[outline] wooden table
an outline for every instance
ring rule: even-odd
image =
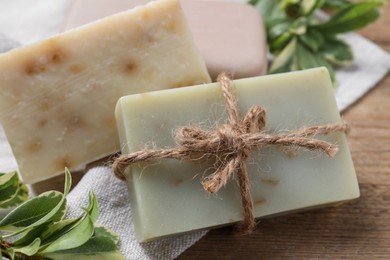
[[[222,228],[211,231],[204,237],[181,255],[178,259],[276,259],[287,258],[300,259],[304,258],[353,259],[390,259],[390,73],[371,91],[360,100],[343,113],[344,119],[352,125],[352,130],[349,135],[349,143],[359,180],[361,192],[361,197],[357,200],[335,207],[263,220],[259,224],[258,228],[253,234],[246,236],[234,235],[231,228]],[[390,2],[385,9],[380,20],[359,32],[390,52]]]

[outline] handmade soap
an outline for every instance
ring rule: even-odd
[[[242,220],[241,201],[236,178],[223,187],[215,194],[210,194],[203,189],[201,182],[202,175],[210,170],[210,166],[202,162],[168,159],[163,159],[153,162],[142,162],[127,168],[125,174],[129,190],[134,224],[138,240],[143,241],[178,233],[224,225]],[[330,157],[319,151],[311,151],[276,145],[268,145],[258,149],[254,149],[247,163],[250,181],[250,189],[253,201],[255,217],[265,217],[332,204],[359,197],[359,190],[356,175],[344,132],[335,132],[328,135],[314,137],[338,145],[339,151],[334,157]],[[123,155],[147,148],[171,148],[176,146],[173,135],[177,128],[189,125],[197,125],[203,128],[212,128],[226,121],[226,107],[219,82],[207,85],[154,92],[123,97],[117,103],[116,116]],[[241,116],[251,107],[257,104],[266,110],[266,132],[278,134],[308,126],[320,125],[340,122],[340,117],[337,109],[330,77],[325,67],[305,71],[236,80],[232,92],[237,98]]]
[[[214,80],[220,72],[225,71],[233,73],[236,78],[241,78],[266,74],[267,66],[265,31],[263,21],[258,11],[254,8],[247,4],[234,2],[209,0],[204,1],[194,0],[182,0],[181,2],[197,47],[198,47],[201,55],[204,59],[209,72]],[[122,11],[149,1],[147,0],[74,0],[74,1],[64,25],[64,30],[71,29],[114,13]]]
[[[119,97],[129,94],[139,93],[155,90],[200,84],[211,81],[206,68],[195,47],[179,2],[175,0],[162,0],[99,21],[62,34],[32,45],[16,49],[0,56],[0,119],[18,163],[19,169],[25,182],[32,183],[51,177],[64,171],[64,166],[73,170],[82,168],[87,163],[119,151],[119,144],[114,115],[115,105]]]

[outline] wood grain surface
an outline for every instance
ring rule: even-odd
[[[335,207],[263,220],[259,223],[258,228],[253,234],[246,236],[234,235],[230,227],[210,231],[207,235],[183,253],[178,259],[308,259],[390,259],[390,74],[388,74],[376,87],[343,113],[343,118],[353,126],[348,138],[361,189],[361,197],[357,200]],[[359,33],[373,41],[386,50],[390,52],[390,3],[388,3],[380,20],[361,31]]]

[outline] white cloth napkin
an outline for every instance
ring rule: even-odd
[[[377,84],[388,72],[390,68],[390,54],[385,51],[375,44],[363,37],[355,33],[348,33],[342,37],[351,45],[354,52],[355,58],[354,63],[347,67],[336,70],[336,79],[338,83],[336,94],[336,98],[338,107],[341,112],[343,111],[360,98],[369,90]]]
[[[114,177],[110,169],[105,167],[99,167],[88,171],[82,179],[68,196],[69,210],[69,216],[75,216],[80,213],[80,206],[87,204],[89,190],[93,189],[97,195],[100,211],[98,223],[109,227],[119,234],[121,239],[120,250],[127,259],[174,259],[208,232],[204,231],[174,237],[143,244],[138,243],[135,239],[132,223],[131,209],[129,204],[127,188],[125,184]],[[16,41],[24,45],[42,39],[58,32],[66,10],[68,6],[68,0],[36,0],[32,5],[30,0],[1,0],[0,5],[0,51],[4,52],[18,45]],[[336,94],[339,111],[343,110],[358,99],[384,77],[390,68],[390,55],[371,42],[356,34],[352,33],[344,36],[346,40],[351,44],[355,53],[355,63],[351,66],[337,71],[336,76],[339,85]],[[18,168],[3,131],[0,126],[0,171],[8,171]]]

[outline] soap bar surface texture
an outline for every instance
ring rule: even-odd
[[[203,190],[200,179],[210,166],[196,161],[177,161],[173,159],[163,159],[152,163],[144,162],[128,167],[125,174],[130,193],[130,198],[136,233],[139,240],[143,241],[178,233],[224,225],[242,220],[241,200],[236,177],[215,194],[210,194]],[[359,194],[357,179],[344,132],[337,132],[324,136],[315,137],[338,145],[339,151],[332,159],[321,152],[274,145],[265,146],[260,149],[254,149],[247,163],[255,217],[264,217],[322,206],[357,198]],[[220,85],[216,83],[206,85],[127,96],[120,99],[116,108],[116,115],[123,154],[141,150],[145,148],[172,148],[176,146],[172,133],[179,128],[193,124],[206,128],[212,128],[225,122],[227,118],[226,108]],[[336,105],[333,88],[326,68],[321,68],[297,72],[235,80],[231,92],[237,97],[239,109],[242,117],[253,105],[259,105],[266,110],[266,133],[281,133],[310,126],[341,122]]]
[[[210,82],[207,70],[195,47],[179,2],[175,0],[161,0],[136,9],[121,13],[29,46],[16,49],[0,56],[0,119],[10,143],[24,181],[28,183],[36,182],[62,173],[65,166],[73,170],[83,168],[87,163],[119,151],[119,145],[114,113],[116,103],[120,97],[125,95]]]
[[[251,77],[265,74],[267,69],[266,42],[265,29],[264,24],[259,12],[253,7],[245,3],[239,3],[226,1],[210,0],[182,0],[181,2],[197,47],[205,62],[212,79],[216,79],[219,74],[224,71],[234,74],[234,78],[240,78]],[[149,1],[147,0],[74,0],[74,1],[64,25],[64,31],[104,17],[136,6]]]

